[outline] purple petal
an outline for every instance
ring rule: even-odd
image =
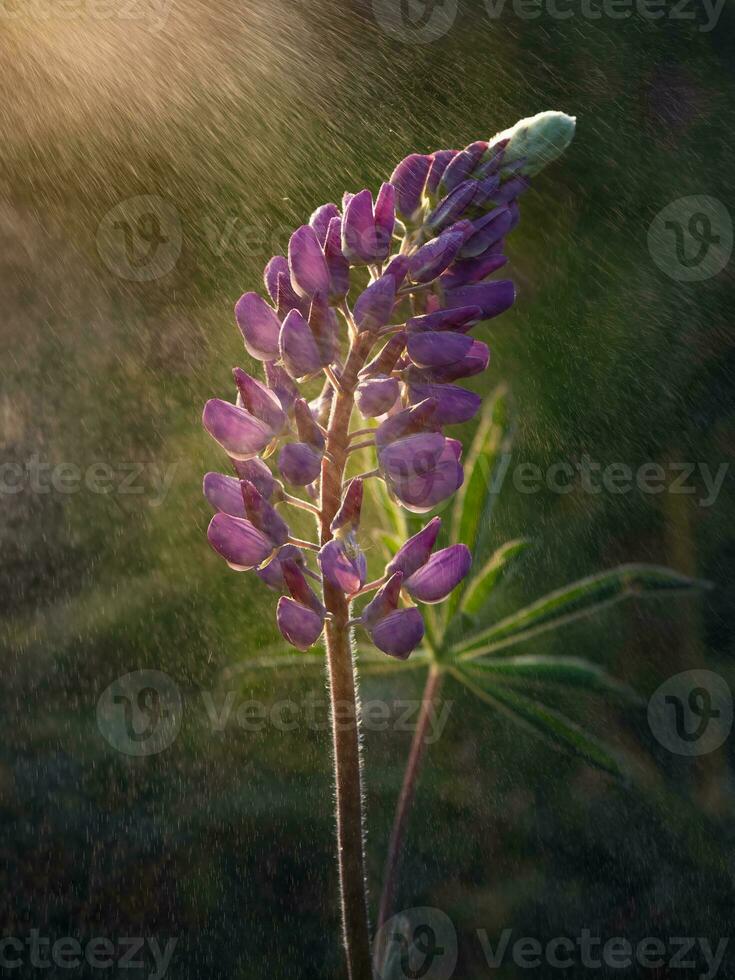
[[[307,581],[304,572],[305,563],[284,558],[281,563],[285,582],[293,598],[300,603],[316,612],[320,617],[324,618],[326,612],[324,606]]]
[[[310,226],[314,229],[318,240],[321,246],[324,247],[327,239],[327,235],[330,224],[333,219],[341,220],[341,213],[338,207],[332,203],[328,203],[316,209],[312,214],[309,221]]]
[[[247,480],[242,480],[241,485],[242,496],[248,520],[270,540],[273,547],[280,547],[288,541],[290,534],[288,525],[277,511],[260,493],[254,484]]]
[[[342,218],[333,218],[329,225],[324,248],[326,261],[330,278],[329,296],[332,301],[342,300],[348,293],[350,288],[350,265],[342,251]]]
[[[373,642],[382,652],[401,660],[407,659],[412,651],[421,643],[424,635],[424,625],[422,616],[418,609],[413,607],[393,612],[377,623],[370,634]]]
[[[397,291],[402,286],[410,266],[410,259],[404,255],[396,255],[390,262],[384,271],[382,276],[390,276],[394,279]]]
[[[219,554],[236,570],[249,570],[263,563],[273,551],[273,544],[250,521],[233,517],[221,512],[214,515],[208,527],[207,535],[210,545]]]
[[[288,277],[290,276],[287,259],[284,256],[278,255],[272,258],[265,267],[264,274],[264,283],[273,303],[277,305],[278,300],[279,276],[284,275]]]
[[[408,540],[399,550],[393,558],[386,566],[386,574],[391,575],[400,571],[405,579],[412,575],[428,561],[438,536],[442,522],[440,517],[433,517],[422,530]]]
[[[432,461],[429,455],[415,459],[412,470],[408,474],[393,478],[386,474],[393,492],[406,509],[414,513],[425,513],[442,501],[451,496],[462,484],[464,476],[462,467],[457,455],[456,441],[447,439],[443,451],[438,459]]]
[[[256,574],[269,588],[282,593],[286,586],[282,562],[289,559],[300,567],[305,565],[305,560],[303,554],[297,547],[288,544],[279,549],[277,557],[256,570]]]
[[[457,308],[471,305],[481,307],[483,319],[490,319],[502,313],[511,307],[515,299],[515,288],[513,282],[509,280],[502,280],[497,282],[483,283],[466,286],[446,291],[444,296],[446,308]]]
[[[488,252],[478,258],[454,262],[439,280],[441,287],[445,290],[455,289],[463,286],[481,282],[494,272],[506,265],[508,260],[503,254]]]
[[[445,447],[445,437],[438,433],[422,433],[411,435],[392,443],[379,452],[379,465],[387,480],[404,482],[433,471],[441,458]]]
[[[238,301],[235,307],[235,314],[238,326],[243,336],[246,350],[254,358],[265,361],[278,358],[278,335],[280,331],[280,322],[276,313],[259,294],[252,292],[244,294]]]
[[[280,472],[286,481],[296,486],[305,486],[313,482],[318,478],[321,467],[321,454],[305,443],[295,442],[284,446],[279,455],[277,465]]]
[[[482,404],[482,397],[475,393],[451,384],[409,384],[409,400],[413,404],[430,397],[436,401],[435,419],[439,425],[448,425],[462,423],[470,420],[475,416]]]
[[[280,432],[287,422],[287,417],[275,393],[256,379],[252,377],[239,368],[234,368],[233,374],[238,390],[240,406],[267,425],[274,435]]]
[[[321,357],[315,340],[308,323],[298,310],[293,310],[285,317],[281,330],[279,342],[280,355],[287,372],[292,378],[299,379],[304,378],[321,370]]]
[[[407,221],[411,221],[421,206],[423,193],[426,182],[432,163],[432,158],[426,155],[412,154],[398,164],[391,177],[391,182],[396,189],[396,208],[399,215]]]
[[[316,342],[322,366],[326,366],[334,361],[338,353],[339,331],[339,326],[336,312],[329,305],[326,299],[320,295],[316,295],[311,304],[309,312],[309,326]]]
[[[442,183],[447,192],[451,191],[469,177],[478,161],[479,156],[467,150],[463,150],[456,154],[449,163],[444,171],[442,179]]]
[[[404,582],[404,587],[414,600],[430,604],[442,602],[468,573],[472,563],[471,553],[465,544],[457,544],[437,552],[430,557],[428,561]]]
[[[222,447],[234,459],[247,459],[260,453],[271,442],[272,434],[271,428],[243,409],[219,399],[211,399],[205,405],[202,418],[204,428]]]
[[[503,204],[508,203],[524,193],[530,186],[530,177],[520,176],[509,179],[503,183],[498,191],[494,194],[493,199],[494,203],[499,204]]]
[[[297,649],[306,650],[316,642],[321,634],[323,627],[323,620],[316,612],[288,597],[282,595],[278,602],[276,614],[278,628],[286,640]]]
[[[365,557],[355,543],[339,539],[333,539],[323,546],[318,555],[318,562],[325,580],[348,595],[358,591],[365,584],[367,567]]]
[[[267,499],[271,499],[276,488],[276,481],[267,465],[260,459],[256,457],[246,461],[232,460],[233,464],[240,480],[249,480],[258,490],[261,495]]]
[[[448,330],[465,332],[482,319],[482,309],[478,306],[467,306],[454,309],[440,310],[429,314],[411,318],[406,323],[407,332],[415,332]]]
[[[300,441],[309,445],[321,453],[325,449],[325,438],[314,417],[308,403],[303,399],[298,399],[294,406],[294,411],[297,429]]]
[[[470,179],[460,184],[446,197],[442,200],[426,219],[426,223],[433,231],[440,231],[461,217],[474,199],[478,186],[477,181]]]
[[[312,297],[315,293],[327,294],[329,289],[329,273],[323,251],[316,233],[312,227],[305,225],[295,231],[289,242],[288,261],[293,288],[299,295]]]
[[[429,283],[448,268],[456,256],[464,240],[463,235],[458,233],[446,232],[420,248],[410,260],[409,275],[410,279],[417,283]]]
[[[403,579],[403,573],[399,571],[390,575],[388,582],[378,590],[373,598],[364,608],[360,617],[363,626],[370,631],[379,621],[397,608]]]
[[[357,299],[353,312],[354,318],[360,330],[365,331],[375,332],[387,325],[391,318],[396,297],[395,279],[391,276],[383,276],[370,285]]]
[[[378,253],[378,242],[376,234],[372,195],[369,190],[364,190],[352,197],[346,205],[342,223],[342,250],[346,258],[354,264],[374,262]]]
[[[471,339],[471,345],[464,357],[449,364],[424,369],[410,368],[406,375],[406,379],[409,384],[420,383],[448,383],[463,378],[471,377],[484,371],[488,366],[490,355],[487,345],[482,342]]]
[[[513,213],[508,207],[501,207],[489,213],[476,221],[472,222],[474,230],[472,236],[467,239],[460,251],[461,258],[473,258],[484,253],[489,247],[499,241],[510,231],[513,220]]]
[[[427,189],[430,194],[434,194],[437,190],[446,169],[449,164],[459,151],[451,150],[436,151],[432,156],[432,162],[427,181]]]
[[[271,360],[264,365],[266,379],[268,386],[274,393],[278,399],[285,413],[288,413],[291,409],[294,402],[299,395],[299,390],[283,368]]]
[[[331,523],[330,530],[334,532],[347,527],[355,532],[359,526],[364,491],[362,478],[356,477],[350,481],[344,495],[339,509]]]
[[[407,352],[413,363],[420,368],[429,368],[442,367],[461,361],[472,349],[475,341],[465,334],[444,331],[442,332],[422,332],[409,334],[407,341]]]
[[[377,376],[361,381],[358,385],[355,392],[355,403],[362,417],[366,419],[373,418],[385,414],[395,405],[400,393],[400,387],[397,379],[386,376]]]
[[[406,335],[402,330],[393,335],[379,352],[374,359],[361,369],[358,376],[362,379],[389,374],[394,370],[395,366],[405,347]]]
[[[205,476],[203,482],[203,491],[205,497],[215,511],[220,511],[235,517],[244,518],[245,512],[240,483],[238,479],[214,472],[208,472]]]
[[[391,416],[378,426],[375,436],[376,444],[379,452],[390,443],[409,435],[421,432],[436,430],[438,426],[434,418],[436,405],[432,400],[426,401],[402,410]]]
[[[374,214],[377,248],[376,261],[384,261],[390,253],[391,242],[395,224],[395,189],[391,183],[383,183],[376,200]]]

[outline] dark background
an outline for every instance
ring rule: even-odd
[[[3,728],[0,782],[3,931],[12,936],[179,936],[168,977],[341,977],[328,734],[311,731],[249,733],[231,720],[223,733],[212,732],[200,693],[278,700],[324,690],[319,668],[252,676],[231,669],[278,643],[271,596],[252,577],[234,575],[207,549],[200,475],[223,461],[198,422],[207,397],[231,397],[230,366],[248,366],[230,310],[242,291],[259,287],[262,265],[318,204],[385,179],[402,156],[487,138],[520,117],[554,107],[578,116],[578,134],[568,154],[535,182],[508,248],[520,297],[513,311],[483,329],[494,361],[478,387],[509,381],[518,411],[515,461],[660,462],[731,462],[735,441],[731,265],[702,283],[672,281],[652,261],[646,231],[659,209],[688,194],[732,200],[734,7],[728,1],[713,31],[693,3],[694,20],[586,17],[521,19],[510,6],[494,21],[475,0],[461,0],[454,26],[432,44],[402,43],[381,31],[369,2],[174,3],[159,27],[139,0],[137,20],[55,12],[2,18],[0,41],[0,272],[2,353],[0,431],[3,462],[108,463],[117,475],[112,493],[39,491],[28,484],[0,498],[0,586]],[[400,904],[443,908],[459,929],[460,978],[488,976],[474,930],[549,938],[589,930],[604,937],[728,936],[733,896],[731,744],[694,762],[666,753],[638,714],[584,698],[566,705],[571,715],[634,756],[646,777],[634,791],[520,733],[458,688],[447,688],[452,717],[429,756],[407,842]],[[528,534],[537,543],[522,572],[498,600],[498,616],[574,578],[623,561],[655,561],[715,583],[702,598],[622,606],[534,645],[535,651],[591,657],[648,695],[668,676],[703,664],[733,682],[733,481],[730,473],[714,506],[672,494],[519,493],[508,481],[494,513],[493,542]],[[137,759],[115,751],[97,729],[96,699],[115,678],[143,667],[169,673],[185,699],[181,733],[164,753]],[[151,282],[129,281],[103,261],[95,241],[107,211],[139,194],[171,201],[180,222],[183,247],[172,270]],[[391,731],[366,733],[369,881],[374,902],[410,735]],[[366,678],[364,698],[420,697],[418,674]],[[120,491],[130,465],[142,467],[135,494]],[[161,504],[153,483],[157,472],[171,473],[171,487]],[[542,975],[507,965],[497,976]],[[587,976],[582,966],[555,975]]]

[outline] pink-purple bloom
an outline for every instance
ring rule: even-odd
[[[285,511],[287,504],[320,513],[323,475],[349,464],[348,448],[375,454],[369,476],[384,480],[389,493],[405,510],[423,515],[452,496],[463,483],[462,443],[446,435],[443,427],[468,421],[479,411],[481,396],[455,382],[478,375],[489,366],[490,348],[471,333],[478,323],[504,313],[516,299],[513,281],[492,278],[506,263],[504,240],[519,221],[518,199],[539,167],[528,163],[526,130],[523,155],[513,151],[513,134],[472,143],[464,149],[410,155],[400,162],[375,198],[368,188],[317,208],[291,236],[286,256],[276,255],[266,264],[263,280],[268,298],[249,291],[238,300],[234,313],[249,356],[263,363],[264,381],[236,367],[236,404],[215,397],[204,406],[203,425],[229,457],[235,475],[211,472],[204,477],[204,495],[215,513],[207,530],[211,547],[235,569],[253,569],[269,588],[281,593],[275,618],[286,641],[305,650],[320,638],[329,612],[309,581],[341,591],[350,603],[365,592],[375,593],[352,623],[360,623],[380,651],[404,659],[422,642],[425,625],[416,603],[442,602],[470,570],[471,554],[464,544],[434,551],[442,523],[437,516],[401,547],[377,581],[367,586],[368,562],[361,541],[362,478],[344,482],[336,514],[315,544],[291,535]],[[347,431],[353,404],[364,420],[378,419],[376,427],[361,428],[352,442]],[[324,373],[321,391],[302,389]],[[343,432],[326,435],[335,418],[342,421]],[[301,498],[288,495],[284,486],[303,489]]]

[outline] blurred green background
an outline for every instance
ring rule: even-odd
[[[0,244],[3,348],[0,411],[1,460],[40,473],[0,499],[3,745],[0,767],[4,930],[7,935],[179,937],[169,977],[341,977],[329,733],[310,730],[248,732],[232,716],[223,731],[214,731],[201,693],[266,701],[323,696],[324,680],[317,668],[255,676],[237,668],[278,642],[273,597],[253,577],[233,574],[207,549],[201,475],[225,462],[199,425],[205,399],[231,396],[230,366],[248,364],[231,311],[241,291],[260,287],[261,267],[318,204],[382,181],[407,152],[462,146],[547,107],[577,115],[578,135],[567,155],[534,183],[507,251],[520,296],[514,310],[481,330],[494,358],[477,391],[508,381],[519,413],[513,464],[569,462],[706,462],[713,471],[731,461],[735,442],[732,265],[701,283],[671,280],[648,250],[647,228],[662,207],[691,194],[732,201],[735,7],[728,1],[710,32],[704,10],[691,4],[692,19],[599,18],[517,15],[510,5],[494,20],[478,0],[462,0],[448,33],[428,45],[393,38],[380,27],[370,0],[246,4],[181,0],[164,9],[139,2],[132,20],[85,4],[4,14],[0,39]],[[732,906],[732,743],[701,759],[683,760],[657,745],[642,716],[588,700],[565,706],[575,718],[638,758],[647,786],[634,792],[514,730],[461,690],[449,687],[451,718],[429,755],[406,845],[400,904],[437,906],[451,917],[459,933],[459,978],[488,976],[474,930],[549,938],[589,930],[600,936],[728,936]],[[500,616],[558,585],[622,561],[656,561],[716,583],[701,599],[627,605],[535,644],[533,650],[594,658],[647,696],[669,675],[705,664],[733,684],[733,496],[729,471],[716,502],[706,508],[695,495],[628,493],[519,493],[509,478],[493,514],[492,542],[529,535],[537,546],[494,610]],[[116,677],[144,667],[168,673],[184,698],[181,733],[166,751],[140,759],[115,751],[96,726],[96,700]],[[150,282],[125,279],[98,249],[98,227],[110,210],[141,194],[169,201],[182,247],[170,270]],[[390,824],[411,734],[390,730],[365,733],[369,882],[376,901]],[[49,486],[50,469],[68,462],[84,475],[95,462],[112,468],[111,492]],[[365,678],[364,699],[418,698],[421,678],[411,673]],[[509,962],[496,976],[527,975]],[[587,976],[581,965],[554,975]]]

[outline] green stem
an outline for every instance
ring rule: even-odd
[[[325,627],[332,723],[335,772],[337,837],[343,933],[349,980],[372,980],[372,973],[365,876],[362,774],[359,725],[359,698],[350,626],[350,603],[340,589],[324,582],[324,602],[329,615]],[[320,540],[322,545],[331,539],[330,525],[340,504],[349,437],[349,427],[358,372],[365,362],[373,343],[371,335],[358,335],[353,342],[333,400],[327,439],[327,452],[322,464],[320,514]]]

